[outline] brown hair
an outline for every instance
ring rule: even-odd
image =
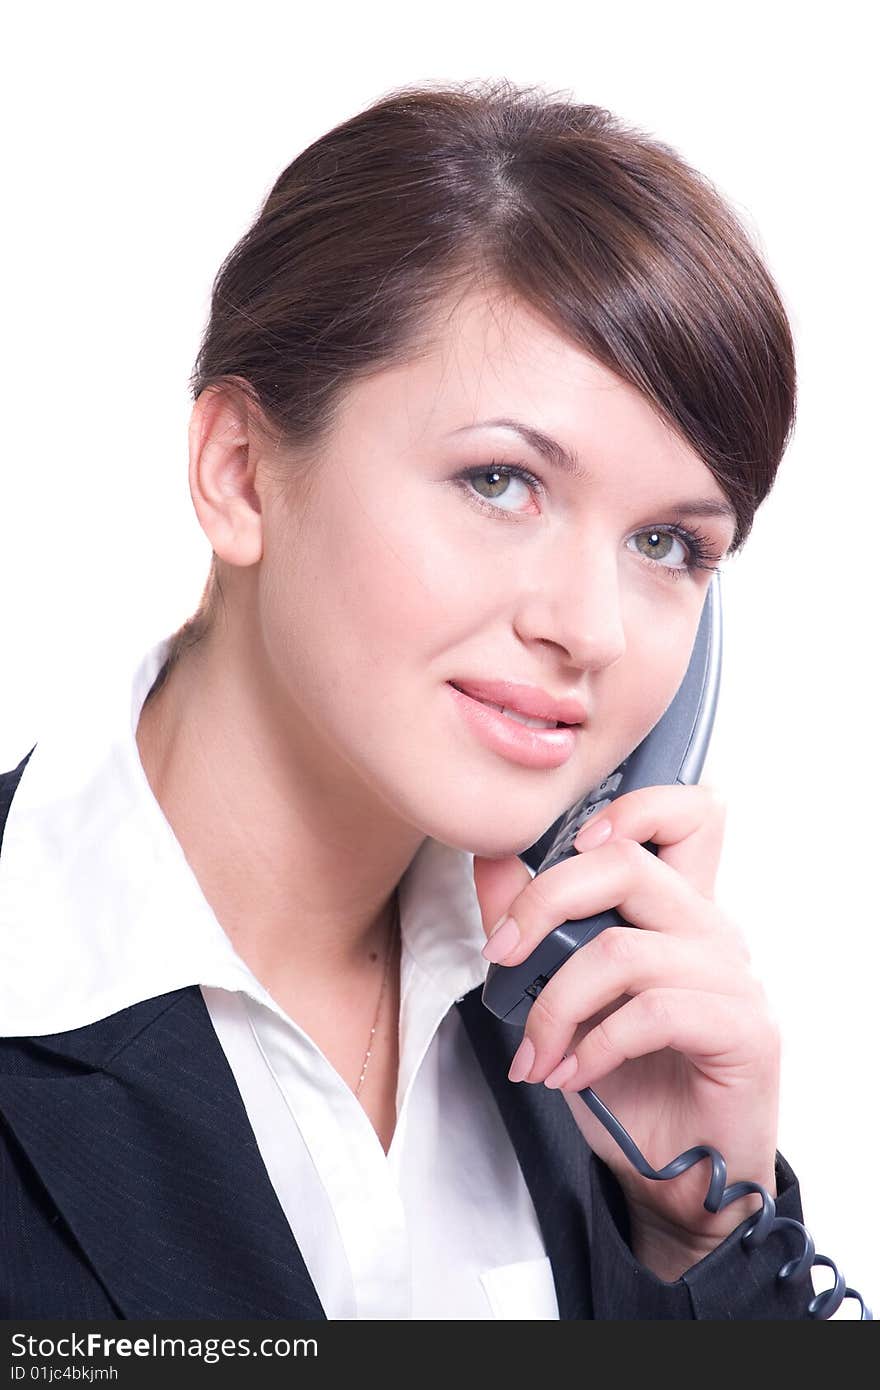
[[[737,512],[732,551],[740,549],[773,482],[795,420],[795,364],[791,329],[777,287],[748,234],[712,184],[670,148],[600,108],[501,80],[397,88],[308,145],[278,177],[253,224],[225,259],[213,283],[210,313],[190,382],[194,400],[208,387],[244,390],[282,447],[315,459],[332,431],[341,396],[358,378],[410,361],[429,341],[438,303],[451,291],[489,285],[518,297],[543,315],[557,330],[642,393],[703,460]],[[173,636],[161,678],[183,650],[205,636],[222,596],[215,556],[198,610]]]

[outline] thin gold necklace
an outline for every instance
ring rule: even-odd
[[[374,1036],[377,1028],[389,973],[389,969],[392,953],[392,946],[395,935],[395,924],[399,929],[400,923],[399,901],[397,890],[395,890],[394,901],[394,908],[387,946],[383,979],[375,1016],[362,1066],[360,1077],[356,1087],[355,1096],[359,1096],[364,1080],[371,1055]]]

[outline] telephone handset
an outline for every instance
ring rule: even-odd
[[[709,585],[687,671],[673,700],[651,731],[619,767],[582,798],[532,847],[540,856],[536,865],[531,850],[520,856],[537,874],[578,853],[572,842],[584,824],[624,793],[647,786],[697,783],[701,774],[714,721],[720,683],[722,635],[719,574],[715,572]],[[523,1026],[534,999],[568,958],[610,925],[628,925],[614,908],[589,918],[566,922],[554,929],[518,967],[490,964],[481,1000],[498,1017]],[[656,854],[658,848],[649,841],[645,847]]]
[[[647,786],[698,783],[714,722],[720,682],[722,640],[720,578],[717,570],[709,584],[687,671],[672,702],[651,731],[619,767],[565,813],[535,844],[519,856],[537,875],[578,853],[572,842],[583,825],[624,793]],[[861,1304],[861,1320],[873,1320],[871,1310],[857,1291],[848,1287],[831,1259],[816,1255],[813,1240],[801,1223],[776,1215],[774,1198],[758,1183],[738,1182],[726,1187],[726,1162],[711,1145],[697,1144],[658,1170],[652,1167],[623,1126],[589,1086],[578,1093],[642,1176],[655,1180],[670,1180],[702,1160],[710,1159],[712,1172],[703,1206],[714,1213],[743,1196],[756,1192],[762,1198],[762,1208],[749,1222],[740,1239],[748,1250],[763,1244],[771,1233],[782,1228],[799,1233],[803,1243],[802,1252],[779,1268],[778,1279],[809,1284],[809,1272],[815,1263],[833,1270],[834,1284],[814,1295],[806,1306],[807,1317],[829,1319],[848,1295]],[[501,1020],[523,1027],[534,1000],[565,961],[607,927],[628,924],[614,908],[585,919],[567,921],[554,929],[519,966],[489,965],[482,995],[482,1002]],[[659,847],[649,841],[644,847],[656,854]]]

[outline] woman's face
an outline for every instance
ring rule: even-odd
[[[358,383],[348,394],[330,450],[310,475],[307,489],[263,505],[263,552],[256,585],[260,645],[290,716],[290,738],[310,760],[320,748],[337,794],[343,777],[405,822],[446,843],[490,857],[525,849],[574,801],[617,766],[654,725],[672,699],[685,672],[711,574],[707,568],[687,569],[694,556],[684,532],[699,531],[707,555],[718,560],[733,541],[734,514],[688,514],[687,503],[730,505],[707,467],[655,415],[642,397],[520,304],[473,295],[459,302],[433,354]],[[480,680],[516,682],[583,705],[586,721],[563,739],[571,751],[531,752],[520,744],[530,731],[503,716],[483,734],[474,705],[451,688]],[[512,428],[483,422],[514,419],[576,456],[584,476],[566,473]]]

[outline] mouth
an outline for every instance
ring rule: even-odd
[[[480,704],[497,711],[507,718],[531,728],[542,730],[551,730],[572,728],[577,729],[581,727],[581,723],[567,723],[563,721],[544,719],[528,715],[504,705],[481,697],[450,680],[448,684],[455,690]]]
[[[525,713],[478,694],[471,688],[447,681],[452,701],[470,736],[492,753],[513,764],[537,771],[558,769],[574,755],[582,725],[571,725]],[[506,691],[492,691],[506,696]]]

